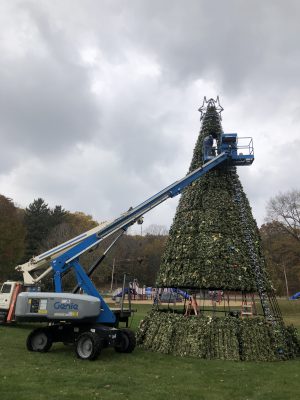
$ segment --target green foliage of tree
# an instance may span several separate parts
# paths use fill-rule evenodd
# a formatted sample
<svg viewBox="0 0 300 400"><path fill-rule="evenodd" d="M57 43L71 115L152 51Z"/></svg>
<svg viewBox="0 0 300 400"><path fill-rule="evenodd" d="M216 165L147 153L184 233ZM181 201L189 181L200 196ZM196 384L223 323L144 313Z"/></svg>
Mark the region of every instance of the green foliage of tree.
<svg viewBox="0 0 300 400"><path fill-rule="evenodd" d="M171 313L158 309L147 316L138 331L138 341L144 348L164 353L168 353L206 358L241 360L265 360L286 359L294 357L298 350L298 340L295 332L290 334L290 329L285 327L277 310L276 301L264 260L261 238L248 201L234 167L223 165L211 171L192 184L182 195L170 231L157 279L158 286L197 289L220 289L230 291L258 292L265 318L252 317L248 319L236 318L231 314L218 318L213 315L209 317L203 314L193 317L185 317L180 311ZM195 147L190 169L192 171L203 164L203 144L205 136L212 135L219 144L222 131L219 115L215 107L209 104L203 119L202 127Z"/></svg>
<svg viewBox="0 0 300 400"><path fill-rule="evenodd" d="M262 318L258 317L246 319L241 319L229 317L210 317L204 315L186 318L181 314L153 310L141 323L137 335L137 342L145 349L160 352L166 354L172 354L182 356L189 356L210 359L217 359L243 361L271 361L295 358L299 352L299 345L296 330L292 327L282 327L279 331L274 328Z"/></svg>
<svg viewBox="0 0 300 400"><path fill-rule="evenodd" d="M50 211L50 229L60 224L68 218L69 212L68 212L59 205L57 205L52 209Z"/></svg>
<svg viewBox="0 0 300 400"><path fill-rule="evenodd" d="M9 279L13 279L15 275L14 267L18 264L22 257L24 252L25 230L23 224L23 215L20 209L15 206L12 200L0 194L0 282Z"/></svg>
<svg viewBox="0 0 300 400"><path fill-rule="evenodd" d="M68 214L61 206L55 206L52 210L42 198L38 198L31 203L25 210L24 223L26 230L26 249L24 257L24 261L28 261L32 256L37 255L43 250L45 250L44 245L46 239L53 228L64 221Z"/></svg>
<svg viewBox="0 0 300 400"><path fill-rule="evenodd" d="M250 262L249 247L245 233L245 224L249 229L252 243L260 263L260 267L264 274L265 269L261 249L261 244L258 229L252 214L250 206L236 172L236 168L224 166L209 172L191 185L181 196L174 220L169 233L169 239L167 243L157 281L159 286L172 287L194 287L235 290L256 291L256 280L253 267ZM209 107L204 117L201 130L195 147L189 173L203 164L203 141L205 137L211 134L218 143L222 132L219 114L214 107ZM241 221L241 208L245 214L246 223ZM238 191L242 194L239 204L236 199ZM265 287L270 285L265 275Z"/></svg>
<svg viewBox="0 0 300 400"><path fill-rule="evenodd" d="M43 199L39 198L31 203L25 210L24 223L27 231L26 236L26 242L25 261L29 260L33 255L38 255L41 243L47 235L49 231L50 227L50 209Z"/></svg>

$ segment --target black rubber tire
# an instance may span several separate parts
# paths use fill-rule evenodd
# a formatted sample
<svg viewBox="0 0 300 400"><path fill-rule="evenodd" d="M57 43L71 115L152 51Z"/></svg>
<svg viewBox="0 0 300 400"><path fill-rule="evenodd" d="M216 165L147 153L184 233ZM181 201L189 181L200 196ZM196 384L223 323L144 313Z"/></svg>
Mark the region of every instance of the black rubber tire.
<svg viewBox="0 0 300 400"><path fill-rule="evenodd" d="M98 357L100 353L102 348L102 344L101 339L97 333L89 332L85 332L81 334L80 334L77 339L75 345L75 352L77 357L83 360L94 360Z"/></svg>
<svg viewBox="0 0 300 400"><path fill-rule="evenodd" d="M121 329L120 328L121 334L121 342L119 345L115 346L115 351L119 353L132 353L136 346L136 340L135 333L129 329L125 328Z"/></svg>
<svg viewBox="0 0 300 400"><path fill-rule="evenodd" d="M51 332L46 328L38 328L31 332L27 338L26 345L26 346L29 351L38 352L47 352L49 351L51 347L53 342Z"/></svg>

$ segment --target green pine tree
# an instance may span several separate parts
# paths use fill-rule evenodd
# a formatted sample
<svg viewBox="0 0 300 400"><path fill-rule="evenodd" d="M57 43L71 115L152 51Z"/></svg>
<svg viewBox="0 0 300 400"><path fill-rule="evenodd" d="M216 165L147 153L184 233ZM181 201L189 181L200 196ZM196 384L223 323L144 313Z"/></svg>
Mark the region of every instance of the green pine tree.
<svg viewBox="0 0 300 400"><path fill-rule="evenodd" d="M25 210L24 222L27 234L26 235L26 249L23 261L26 262L33 256L35 256L45 249L43 245L49 234L55 227L64 222L68 215L68 212L58 205L51 209L48 205L42 198L38 198L31 203Z"/></svg>
<svg viewBox="0 0 300 400"><path fill-rule="evenodd" d="M24 258L24 262L29 260L30 258L39 254L39 248L42 240L45 238L49 231L50 217L50 209L42 198L38 198L31 203L25 210L25 214L24 221L27 233L26 236L26 249Z"/></svg>

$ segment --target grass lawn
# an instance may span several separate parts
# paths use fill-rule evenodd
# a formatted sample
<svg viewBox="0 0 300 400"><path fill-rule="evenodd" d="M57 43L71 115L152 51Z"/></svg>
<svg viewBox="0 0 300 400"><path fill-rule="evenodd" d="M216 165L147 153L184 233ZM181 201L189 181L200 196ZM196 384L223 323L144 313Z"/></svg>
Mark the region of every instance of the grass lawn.
<svg viewBox="0 0 300 400"><path fill-rule="evenodd" d="M170 399L187 400L192 399L233 400L238 399L285 400L299 398L300 388L300 359L292 361L267 363L216 361L177 357L152 353L137 349L131 354L118 354L112 349L104 349L97 361L91 362L76 359L72 347L67 347L61 344L55 344L49 353L43 354L27 352L25 342L32 325L18 325L16 326L0 327L0 400L70 399L144 399L166 400ZM280 305L287 323L292 323L300 329L300 301L290 302L281 299ZM147 305L139 305L131 328L136 329L139 321L151 307Z"/></svg>

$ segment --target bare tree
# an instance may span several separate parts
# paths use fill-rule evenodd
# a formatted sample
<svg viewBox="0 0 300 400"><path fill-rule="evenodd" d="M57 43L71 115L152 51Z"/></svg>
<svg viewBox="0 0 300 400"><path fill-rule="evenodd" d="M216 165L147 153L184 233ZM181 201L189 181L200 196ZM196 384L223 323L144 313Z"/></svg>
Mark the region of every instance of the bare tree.
<svg viewBox="0 0 300 400"><path fill-rule="evenodd" d="M293 236L296 240L300 241L300 190L292 190L285 193L280 193L269 201L267 205L267 221L269 222L276 221L282 224L286 232Z"/></svg>
<svg viewBox="0 0 300 400"><path fill-rule="evenodd" d="M167 227L163 225L152 224L146 229L145 233L149 235L160 236L164 236L168 235L168 231Z"/></svg>

